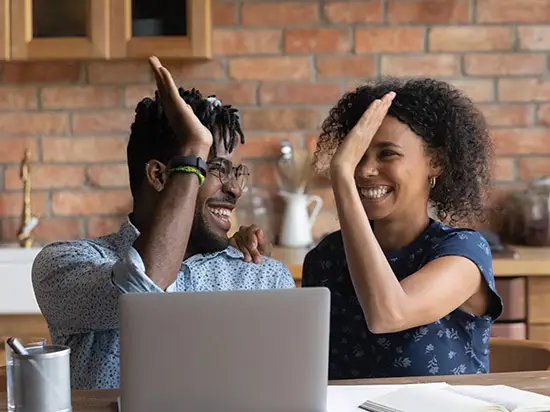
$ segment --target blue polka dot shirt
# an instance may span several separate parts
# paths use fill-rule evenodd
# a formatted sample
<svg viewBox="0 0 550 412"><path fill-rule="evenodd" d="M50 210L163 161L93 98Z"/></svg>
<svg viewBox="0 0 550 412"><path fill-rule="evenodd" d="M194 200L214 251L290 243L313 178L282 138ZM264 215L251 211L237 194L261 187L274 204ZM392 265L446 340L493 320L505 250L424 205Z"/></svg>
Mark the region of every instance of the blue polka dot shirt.
<svg viewBox="0 0 550 412"><path fill-rule="evenodd" d="M151 293L164 293L146 274L144 265L138 253L131 245L140 234L127 217L117 233L93 239L51 243L43 248L34 261L32 271L32 280L37 302L47 322L53 343L70 346L71 350L71 384L74 389L99 389L118 388L120 377L119 362L118 299L121 294L130 292ZM294 281L286 266L282 262L264 257L261 264L247 263L242 260L243 254L235 248L230 247L220 252L194 255L183 262L175 283L168 288L167 292L215 291L290 288L296 287Z"/></svg>
<svg viewBox="0 0 550 412"><path fill-rule="evenodd" d="M488 345L492 324L502 313L502 301L495 288L490 247L481 234L472 230L451 228L433 220L424 233L409 245L401 249L390 252L386 256L397 278L401 280L414 273L429 262L444 256L462 256L476 264L484 281L492 292L489 309L483 316L476 316L458 308L436 322L396 333L376 334L369 331L351 279L345 255L341 232L336 232L328 236L305 257L303 272L302 287L325 286L331 290L331 315L329 380L349 379L485 373L489 372L489 352Z"/></svg>

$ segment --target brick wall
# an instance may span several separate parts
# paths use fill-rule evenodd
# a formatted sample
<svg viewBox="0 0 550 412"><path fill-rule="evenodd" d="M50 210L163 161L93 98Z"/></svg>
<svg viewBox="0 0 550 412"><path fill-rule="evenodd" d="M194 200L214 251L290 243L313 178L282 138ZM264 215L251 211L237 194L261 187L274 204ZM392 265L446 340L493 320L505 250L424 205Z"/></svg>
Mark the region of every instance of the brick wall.
<svg viewBox="0 0 550 412"><path fill-rule="evenodd" d="M179 82L186 86L195 86L241 108L248 142L241 150L248 163L252 165L252 183L274 189L273 164L281 138L289 138L298 144L313 144L319 125L329 108L345 90L364 79L384 74L403 76L427 75L449 80L463 89L482 107L491 124L499 155L495 170L495 183L508 188L539 174L550 173L550 83L548 69L550 42L550 0L368 0L351 2L310 0L292 2L259 0L228 1L214 0L214 59L206 62L166 62ZM43 217L37 232L39 241L103 234L117 227L121 216L128 212L131 205L125 165L125 145L135 103L153 90L151 73L143 60L118 62L99 62L7 63L2 65L0 81L0 211L3 238L6 242L14 238L21 208L21 186L18 179L18 164L26 147L31 149L36 163L33 168L33 209ZM321 185L314 190L325 198L325 207L315 226L317 234L336 227L330 189Z"/></svg>

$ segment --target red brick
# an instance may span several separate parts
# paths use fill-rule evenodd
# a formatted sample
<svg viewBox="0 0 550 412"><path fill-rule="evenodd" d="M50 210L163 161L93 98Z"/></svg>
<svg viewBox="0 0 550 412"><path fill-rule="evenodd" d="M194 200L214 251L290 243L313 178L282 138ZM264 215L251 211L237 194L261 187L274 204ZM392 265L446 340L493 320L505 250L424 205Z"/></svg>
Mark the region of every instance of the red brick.
<svg viewBox="0 0 550 412"><path fill-rule="evenodd" d="M74 113L73 116L72 128L74 133L84 134L105 133L116 132L125 133L129 133L131 125L134 119L135 114L134 111L124 110L106 110L104 111L99 111L78 113Z"/></svg>
<svg viewBox="0 0 550 412"><path fill-rule="evenodd" d="M550 104L542 104L544 105L540 105L537 111L537 123L541 125L549 126L550 124Z"/></svg>
<svg viewBox="0 0 550 412"><path fill-rule="evenodd" d="M250 80L254 79L261 80L304 80L310 78L310 63L308 57L268 57L246 58L235 58L229 61L229 75L231 79L238 80Z"/></svg>
<svg viewBox="0 0 550 412"><path fill-rule="evenodd" d="M519 178L523 180L529 180L533 178L542 177L550 175L550 157L526 157L524 158L519 158L518 161Z"/></svg>
<svg viewBox="0 0 550 412"><path fill-rule="evenodd" d="M438 55L411 56L382 56L381 61L382 75L404 76L419 76L450 77L459 74L460 68L460 62L459 57L455 55L440 54Z"/></svg>
<svg viewBox="0 0 550 412"><path fill-rule="evenodd" d="M92 238L106 235L111 233L116 232L120 229L120 226L126 216L127 215L123 215L116 217L89 217L87 224L87 236Z"/></svg>
<svg viewBox="0 0 550 412"><path fill-rule="evenodd" d="M18 192L10 193L4 192L0 194L0 216L5 217L17 217L21 216L23 205L23 198L22 193ZM43 192L36 192L36 191L31 194L31 201L32 213L40 216L44 215L46 208L46 194Z"/></svg>
<svg viewBox="0 0 550 412"><path fill-rule="evenodd" d="M528 23L545 22L550 22L550 0L478 0L477 5L477 21L481 23L514 22Z"/></svg>
<svg viewBox="0 0 550 412"><path fill-rule="evenodd" d="M429 47L430 51L480 51L505 50L512 49L513 45L513 27L494 27L470 26L454 27L450 26L448 27L433 27L430 32L429 41Z"/></svg>
<svg viewBox="0 0 550 412"><path fill-rule="evenodd" d="M248 30L216 29L213 34L213 52L217 55L237 55L260 54L269 54L280 53L281 50L280 45L282 37L282 31L270 29L268 30Z"/></svg>
<svg viewBox="0 0 550 412"><path fill-rule="evenodd" d="M500 79L498 86L499 99L502 101L543 101L550 100L550 81L542 79L533 78L531 79Z"/></svg>
<svg viewBox="0 0 550 412"><path fill-rule="evenodd" d="M37 93L35 88L29 87L0 87L0 110L18 110L35 109L37 106Z"/></svg>
<svg viewBox="0 0 550 412"><path fill-rule="evenodd" d="M425 29L413 27L386 27L384 28L357 28L355 31L355 53L399 52L420 52L424 51L425 35Z"/></svg>
<svg viewBox="0 0 550 412"><path fill-rule="evenodd" d="M525 105L480 105L478 109L481 109L485 116L489 125L492 126L526 126L533 123L534 112L532 107Z"/></svg>
<svg viewBox="0 0 550 412"><path fill-rule="evenodd" d="M247 133L245 144L239 147L239 155L242 159L246 159L269 158L277 158L280 154L280 145L283 140L288 140L294 145L299 144L300 140L300 135L295 133Z"/></svg>
<svg viewBox="0 0 550 412"><path fill-rule="evenodd" d="M212 80L224 77L224 69L221 61L217 60L202 61L184 60L181 61L168 60L163 61L163 65L168 68L177 84L185 88L189 88L193 86L189 81L202 80Z"/></svg>
<svg viewBox="0 0 550 412"><path fill-rule="evenodd" d="M229 3L222 3L218 1L213 3L212 10L212 21L214 26L230 26L236 24L236 5Z"/></svg>
<svg viewBox="0 0 550 412"><path fill-rule="evenodd" d="M337 77L370 77L376 75L375 60L371 57L355 56L343 57L331 56L329 57L321 57L317 58L317 76L322 77L330 78Z"/></svg>
<svg viewBox="0 0 550 412"><path fill-rule="evenodd" d="M31 161L34 162L37 160L38 146L36 138L24 137L0 137L0 163L20 163L24 156L25 150L30 150L31 154Z"/></svg>
<svg viewBox="0 0 550 412"><path fill-rule="evenodd" d="M450 80L449 82L459 89L473 101L476 102L480 102L493 101L495 93L493 80L477 79L467 80Z"/></svg>
<svg viewBox="0 0 550 412"><path fill-rule="evenodd" d="M56 192L52 194L52 211L54 215L62 216L95 214L102 215L128 213L132 208L132 202L130 192L126 190L112 190L107 191L70 191Z"/></svg>
<svg viewBox="0 0 550 412"><path fill-rule="evenodd" d="M464 57L465 72L469 75L496 76L517 75L541 74L546 72L546 56L542 54L529 54L525 53L519 54L496 54L471 54Z"/></svg>
<svg viewBox="0 0 550 412"><path fill-rule="evenodd" d="M60 134L68 132L68 113L46 112L38 113L26 112L7 113L0 113L0 130L4 133L8 134L35 135Z"/></svg>
<svg viewBox="0 0 550 412"><path fill-rule="evenodd" d="M515 159L513 158L501 157L497 157L493 166L492 175L494 180L499 181L511 181L515 179Z"/></svg>
<svg viewBox="0 0 550 412"><path fill-rule="evenodd" d="M464 23L469 21L469 0L389 0L388 9L388 18L389 22L408 23Z"/></svg>
<svg viewBox="0 0 550 412"><path fill-rule="evenodd" d="M324 5L324 14L329 23L367 23L380 22L382 19L382 6L380 0L363 1L361 2L331 2Z"/></svg>
<svg viewBox="0 0 550 412"><path fill-rule="evenodd" d="M31 165L32 175L32 189L39 189L79 187L84 184L84 167L80 166L56 165L49 165L38 164ZM5 188L8 190L23 188L20 178L20 169L17 165L6 169L4 175Z"/></svg>
<svg viewBox="0 0 550 412"><path fill-rule="evenodd" d="M319 23L318 3L312 3L288 2L280 1L279 2L259 3L246 3L242 5L241 14L241 22L244 25L261 26L276 26L309 25Z"/></svg>
<svg viewBox="0 0 550 412"><path fill-rule="evenodd" d="M75 82L79 80L81 68L79 63L73 62L8 62L3 65L2 76L3 81L9 83L42 83Z"/></svg>
<svg viewBox="0 0 550 412"><path fill-rule="evenodd" d="M520 49L529 50L550 50L550 26L523 26L518 28L519 45Z"/></svg>
<svg viewBox="0 0 550 412"><path fill-rule="evenodd" d="M496 129L491 132L495 146L495 152L500 155L533 154L533 153L550 154L550 129L531 129L523 128L521 129Z"/></svg>
<svg viewBox="0 0 550 412"><path fill-rule="evenodd" d="M98 165L89 166L86 173L90 185L94 187L127 187L129 184L128 168L126 164L96 164Z"/></svg>
<svg viewBox="0 0 550 412"><path fill-rule="evenodd" d="M104 61L90 62L88 65L88 82L91 84L115 84L138 83L144 83L151 82L153 78L151 69L145 58L138 61ZM167 63L163 61L163 64Z"/></svg>
<svg viewBox="0 0 550 412"><path fill-rule="evenodd" d="M265 83L261 85L260 92L260 102L262 105L271 104L301 104L305 105L320 104L333 104L340 98L340 85L338 84L285 83Z"/></svg>
<svg viewBox="0 0 550 412"><path fill-rule="evenodd" d="M42 89L41 94L41 99L42 107L47 108L65 108L69 109L103 107L112 107L120 105L121 101L121 91L118 87L100 86L63 86L59 87L47 87Z"/></svg>
<svg viewBox="0 0 550 412"><path fill-rule="evenodd" d="M248 163L250 174L248 183L251 185L274 191L278 190L276 180L276 161L275 159L271 161L265 160L261 162L252 162Z"/></svg>
<svg viewBox="0 0 550 412"><path fill-rule="evenodd" d="M309 130L313 130L319 127L321 119L321 114L319 110L303 109L261 109L257 110L248 110L243 112L242 120L245 130Z"/></svg>
<svg viewBox="0 0 550 412"><path fill-rule="evenodd" d="M125 138L98 137L78 138L55 138L51 137L42 139L42 154L44 162L64 163L68 162L75 163L81 163L119 161L126 161L126 148L127 144Z"/></svg>
<svg viewBox="0 0 550 412"><path fill-rule="evenodd" d="M205 96L214 94L226 104L237 105L256 105L256 84L251 82L225 83L201 83L194 86ZM125 93L125 106L135 108L138 102L145 97L153 98L156 86L151 85L147 86L138 85L127 87Z"/></svg>
<svg viewBox="0 0 550 412"><path fill-rule="evenodd" d="M286 29L284 35L284 51L287 53L340 53L350 51L351 47L351 39L349 30L345 28L317 28L315 29Z"/></svg>
<svg viewBox="0 0 550 412"><path fill-rule="evenodd" d="M77 239L82 237L81 227L79 219L73 218L57 218L41 217L38 224L33 232L33 238L37 245L43 245L52 242L62 240L68 240ZM15 241L19 228L20 223L19 219L4 219L2 226L2 234L4 238L11 239Z"/></svg>

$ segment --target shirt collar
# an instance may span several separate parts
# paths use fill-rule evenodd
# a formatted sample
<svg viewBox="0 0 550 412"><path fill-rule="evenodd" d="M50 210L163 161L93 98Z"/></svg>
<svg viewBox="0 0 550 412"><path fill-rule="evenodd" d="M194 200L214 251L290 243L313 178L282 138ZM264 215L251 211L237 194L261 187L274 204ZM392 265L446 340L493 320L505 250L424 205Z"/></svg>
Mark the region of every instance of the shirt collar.
<svg viewBox="0 0 550 412"><path fill-rule="evenodd" d="M131 245L139 237L140 233L138 229L134 226L130 219L128 214L123 221L120 227L119 232L120 236L123 238L124 242ZM229 246L225 249L220 251L209 253L194 255L187 259L187 261L191 260L195 260L195 257L214 258L222 254L234 259L242 259L244 256L242 252L231 246Z"/></svg>

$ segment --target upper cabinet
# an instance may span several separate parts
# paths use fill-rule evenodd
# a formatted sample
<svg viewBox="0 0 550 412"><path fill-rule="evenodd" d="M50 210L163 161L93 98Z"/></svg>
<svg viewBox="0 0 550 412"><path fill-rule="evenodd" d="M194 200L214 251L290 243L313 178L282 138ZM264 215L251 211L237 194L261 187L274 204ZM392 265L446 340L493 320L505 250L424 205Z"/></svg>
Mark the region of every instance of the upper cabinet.
<svg viewBox="0 0 550 412"><path fill-rule="evenodd" d="M153 54L165 58L211 58L211 0L21 0L0 0L0 59L6 60L103 59L143 58Z"/></svg>

